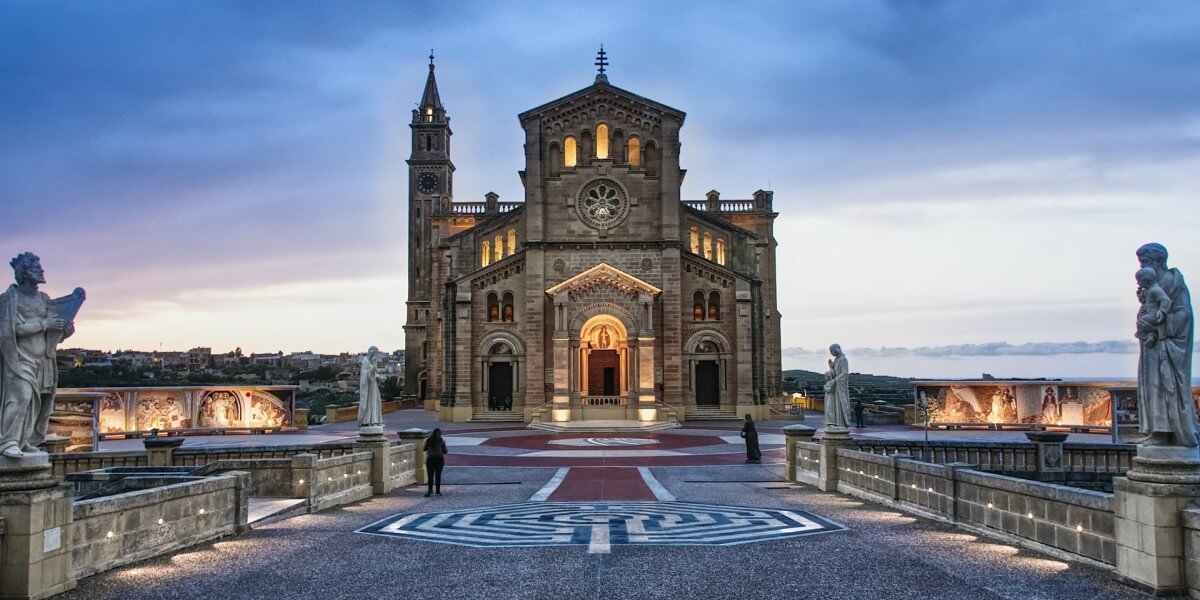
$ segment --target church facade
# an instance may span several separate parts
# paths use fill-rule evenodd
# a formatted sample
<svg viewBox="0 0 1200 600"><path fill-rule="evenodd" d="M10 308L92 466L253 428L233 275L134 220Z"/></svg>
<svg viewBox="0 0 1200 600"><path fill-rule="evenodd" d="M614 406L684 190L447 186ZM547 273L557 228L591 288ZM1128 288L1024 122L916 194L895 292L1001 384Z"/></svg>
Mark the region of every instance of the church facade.
<svg viewBox="0 0 1200 600"><path fill-rule="evenodd" d="M440 411L442 420L575 421L597 419L680 421L701 415L768 418L767 401L781 395L780 315L777 311L773 192L758 190L749 199L725 200L715 190L699 201L681 199L680 132L686 115L682 111L618 88L601 72L592 85L518 115L525 137L524 199L510 203L489 192L483 201L461 202L454 198L450 119L439 95L431 58L425 90L411 122L412 150L409 166L409 239L405 393Z"/></svg>

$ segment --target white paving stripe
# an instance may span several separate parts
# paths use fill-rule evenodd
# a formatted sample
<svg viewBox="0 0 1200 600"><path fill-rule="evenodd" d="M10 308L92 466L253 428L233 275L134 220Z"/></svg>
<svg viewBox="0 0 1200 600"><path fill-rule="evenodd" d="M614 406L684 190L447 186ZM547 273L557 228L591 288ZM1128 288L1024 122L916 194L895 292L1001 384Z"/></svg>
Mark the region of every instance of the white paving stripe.
<svg viewBox="0 0 1200 600"><path fill-rule="evenodd" d="M545 502L549 497L562 483L570 469L566 467L558 469L554 476L537 492L529 500L533 502Z"/></svg>
<svg viewBox="0 0 1200 600"><path fill-rule="evenodd" d="M598 524L592 526L590 539L588 549L588 554L607 554L611 552L610 537L610 530L608 524Z"/></svg>
<svg viewBox="0 0 1200 600"><path fill-rule="evenodd" d="M676 497L667 490L654 476L647 467L639 467L638 470L646 484L654 494L657 500L662 501L675 501Z"/></svg>

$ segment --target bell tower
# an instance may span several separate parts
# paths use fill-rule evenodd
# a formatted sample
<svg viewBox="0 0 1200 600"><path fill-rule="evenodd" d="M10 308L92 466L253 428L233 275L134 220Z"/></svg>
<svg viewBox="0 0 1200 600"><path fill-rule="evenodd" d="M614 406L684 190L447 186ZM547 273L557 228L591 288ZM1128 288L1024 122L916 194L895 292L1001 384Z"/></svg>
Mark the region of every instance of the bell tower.
<svg viewBox="0 0 1200 600"><path fill-rule="evenodd" d="M432 218L444 197L453 197L452 181L454 166L450 159L450 120L441 101L435 77L434 57L431 51L427 80L417 108L412 111L411 133L412 143L410 158L406 161L409 167L408 284L407 313L405 329L406 343L405 394L423 399L432 397L427 393L426 370L434 355L430 348L437 342L435 333L428 329L438 306L430 301L434 293L433 271L436 242L433 238Z"/></svg>

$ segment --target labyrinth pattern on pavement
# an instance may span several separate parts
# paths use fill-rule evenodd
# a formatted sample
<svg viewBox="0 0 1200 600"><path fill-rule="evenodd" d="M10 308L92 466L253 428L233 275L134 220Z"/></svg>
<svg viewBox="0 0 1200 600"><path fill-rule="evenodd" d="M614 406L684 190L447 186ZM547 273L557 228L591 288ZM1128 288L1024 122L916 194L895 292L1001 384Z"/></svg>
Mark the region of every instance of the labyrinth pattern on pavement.
<svg viewBox="0 0 1200 600"><path fill-rule="evenodd" d="M440 513L412 513L395 515L357 530L361 533L476 547L523 547L587 545L592 552L600 544L607 553L609 545L730 545L782 539L840 530L845 528L806 512L680 502L529 502Z"/></svg>

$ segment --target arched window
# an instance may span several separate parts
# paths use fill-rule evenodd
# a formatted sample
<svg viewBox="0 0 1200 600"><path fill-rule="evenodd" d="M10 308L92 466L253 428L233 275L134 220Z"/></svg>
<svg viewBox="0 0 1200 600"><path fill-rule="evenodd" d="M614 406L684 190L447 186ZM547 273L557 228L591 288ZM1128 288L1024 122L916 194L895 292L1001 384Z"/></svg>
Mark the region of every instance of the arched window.
<svg viewBox="0 0 1200 600"><path fill-rule="evenodd" d="M610 145L610 156L616 164L620 164L625 163L625 142L624 133L618 129L611 132Z"/></svg>
<svg viewBox="0 0 1200 600"><path fill-rule="evenodd" d="M659 150L652 140L646 143L644 151L645 155L644 157L645 167L648 176L659 176L660 161Z"/></svg>
<svg viewBox="0 0 1200 600"><path fill-rule="evenodd" d="M433 106L428 106L425 110L425 122L433 122Z"/></svg>
<svg viewBox="0 0 1200 600"><path fill-rule="evenodd" d="M690 248L692 253L698 255L700 254L700 248L699 235L698 228L692 227L690 230Z"/></svg>
<svg viewBox="0 0 1200 600"><path fill-rule="evenodd" d="M578 148L576 139L572 136L565 137L564 143L563 166L566 168L573 168L577 166L578 160Z"/></svg>
<svg viewBox="0 0 1200 600"><path fill-rule="evenodd" d="M510 292L505 292L503 296L502 305L502 320L506 323L510 323L514 321L514 295Z"/></svg>
<svg viewBox="0 0 1200 600"><path fill-rule="evenodd" d="M701 321L705 320L705 297L703 291L695 291L693 298L693 317L695 321Z"/></svg>
<svg viewBox="0 0 1200 600"><path fill-rule="evenodd" d="M486 239L481 242L481 266L489 266L491 259L491 251L490 242Z"/></svg>
<svg viewBox="0 0 1200 600"><path fill-rule="evenodd" d="M422 342L422 359L426 361L428 360L428 354L429 346L428 342Z"/></svg>
<svg viewBox="0 0 1200 600"><path fill-rule="evenodd" d="M489 292L487 295L487 322L498 322L500 319L500 308L497 294L494 292Z"/></svg>
<svg viewBox="0 0 1200 600"><path fill-rule="evenodd" d="M708 311L707 315L708 320L720 320L720 295L716 290L710 291L708 306Z"/></svg>
<svg viewBox="0 0 1200 600"><path fill-rule="evenodd" d="M626 157L627 155L628 164L632 167L639 167L641 164L641 154L640 141L637 136L631 136L627 142Z"/></svg>
<svg viewBox="0 0 1200 600"><path fill-rule="evenodd" d="M712 234L706 231L703 235L703 245L702 249L704 258L712 260L713 256L712 251Z"/></svg>
<svg viewBox="0 0 1200 600"><path fill-rule="evenodd" d="M493 249L495 262L501 260L504 256L504 246L503 239L501 235L497 234L494 238L494 245Z"/></svg>
<svg viewBox="0 0 1200 600"><path fill-rule="evenodd" d="M579 155L579 164L584 165L589 165L595 150L591 130L583 130L579 137L580 150Z"/></svg>
<svg viewBox="0 0 1200 600"><path fill-rule="evenodd" d="M558 143L551 143L548 148L549 164L548 174L555 177L562 166L562 153Z"/></svg>
<svg viewBox="0 0 1200 600"><path fill-rule="evenodd" d="M716 262L720 265L724 266L726 264L725 251L725 242L723 238L717 238L716 247Z"/></svg>
<svg viewBox="0 0 1200 600"><path fill-rule="evenodd" d="M432 151L432 134L425 134L425 151Z"/></svg>
<svg viewBox="0 0 1200 600"><path fill-rule="evenodd" d="M596 158L601 159L605 159L609 158L609 131L606 124L600 123L596 128Z"/></svg>
<svg viewBox="0 0 1200 600"><path fill-rule="evenodd" d="M507 233L507 254L511 256L516 252L517 239L517 235L515 229L510 229Z"/></svg>

